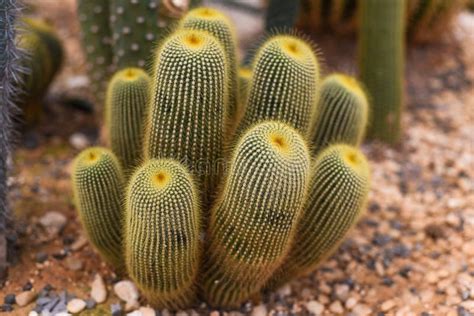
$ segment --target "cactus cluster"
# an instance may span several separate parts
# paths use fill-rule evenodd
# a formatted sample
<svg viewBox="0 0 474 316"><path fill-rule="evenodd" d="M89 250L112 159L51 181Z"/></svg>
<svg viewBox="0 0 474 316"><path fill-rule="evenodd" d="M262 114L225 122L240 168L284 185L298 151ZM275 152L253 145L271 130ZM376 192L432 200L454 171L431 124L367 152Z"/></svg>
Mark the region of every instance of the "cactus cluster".
<svg viewBox="0 0 474 316"><path fill-rule="evenodd" d="M341 34L354 33L359 26L364 23L360 16L361 7L366 0L301 0L302 9L297 22L298 27L316 32L329 29ZM407 26L407 31L408 37L417 41L430 41L438 39L440 34L449 29L449 25L455 16L460 12L463 7L468 6L468 1L464 0L411 0L406 2L404 14Z"/></svg>
<svg viewBox="0 0 474 316"><path fill-rule="evenodd" d="M19 106L23 111L24 120L29 124L33 124L38 121L42 111L41 103L44 96L47 91L48 87L60 69L63 61L64 55L62 45L53 27L43 20L24 17L22 20L22 31L19 37L18 45L25 53L20 63L25 70L23 75L22 82Z"/></svg>
<svg viewBox="0 0 474 316"><path fill-rule="evenodd" d="M186 308L203 299L213 307L234 308L251 298L296 276L311 271L336 248L363 212L369 188L369 173L366 159L357 147L361 143L367 123L368 106L364 91L353 78L340 74L330 75L321 82L318 58L311 43L294 35L284 34L274 35L263 42L250 66L238 72L235 57L233 26L220 12L207 8L197 8L182 18L177 29L162 41L153 54L153 70L150 78L137 68L127 68L117 73L108 84L106 122L110 132L112 151L95 147L79 154L72 171L76 206L84 228L98 252L118 269L124 268L153 306L174 310ZM150 85L148 97L144 87Z"/></svg>
<svg viewBox="0 0 474 316"><path fill-rule="evenodd" d="M191 7L199 4L201 0L193 0L176 3L170 0L102 0L98 1L84 0L77 0L77 14L81 29L81 38L83 49L87 59L90 77L93 82L92 86L93 92L101 110L101 105L105 98L105 93L107 82L114 72L129 67L139 67L148 70L147 66L152 64L150 56L157 43L167 34L179 17Z"/></svg>

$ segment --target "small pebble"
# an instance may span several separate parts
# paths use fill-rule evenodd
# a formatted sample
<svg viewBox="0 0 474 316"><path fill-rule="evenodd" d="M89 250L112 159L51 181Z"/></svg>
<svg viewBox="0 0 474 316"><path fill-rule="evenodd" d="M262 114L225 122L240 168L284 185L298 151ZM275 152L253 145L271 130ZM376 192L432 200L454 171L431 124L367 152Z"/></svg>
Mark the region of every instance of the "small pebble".
<svg viewBox="0 0 474 316"><path fill-rule="evenodd" d="M32 291L24 291L16 296L16 304L21 307L25 306L32 302L36 297L37 296L36 292Z"/></svg>
<svg viewBox="0 0 474 316"><path fill-rule="evenodd" d="M360 316L367 316L372 314L372 309L370 308L366 305L361 304L356 306L355 306L352 311L355 315Z"/></svg>
<svg viewBox="0 0 474 316"><path fill-rule="evenodd" d="M15 304L15 294L7 294L4 298L4 303L7 304L11 305Z"/></svg>
<svg viewBox="0 0 474 316"><path fill-rule="evenodd" d="M91 297L99 304L104 303L107 297L107 290L103 279L100 274L96 274L93 281L91 285Z"/></svg>
<svg viewBox="0 0 474 316"><path fill-rule="evenodd" d="M121 316L122 314L122 309L120 304L111 304L111 312L112 316Z"/></svg>
<svg viewBox="0 0 474 316"><path fill-rule="evenodd" d="M149 307L140 307L139 310L140 313L141 311L141 316L156 316L156 314L155 310Z"/></svg>
<svg viewBox="0 0 474 316"><path fill-rule="evenodd" d="M386 312L390 310L396 306L395 302L392 300L388 300L384 302L383 302L381 306L381 310L384 312Z"/></svg>
<svg viewBox="0 0 474 316"><path fill-rule="evenodd" d="M128 280L124 280L116 283L113 288L115 293L122 301L129 302L134 302L138 300L139 296L138 290L137 289L133 282L132 282Z"/></svg>
<svg viewBox="0 0 474 316"><path fill-rule="evenodd" d="M317 316L322 314L324 311L324 305L323 305L317 301L315 301L314 300L306 303L306 309L311 313Z"/></svg>
<svg viewBox="0 0 474 316"><path fill-rule="evenodd" d="M39 316L38 312L34 311L30 311L28 314L28 316Z"/></svg>
<svg viewBox="0 0 474 316"><path fill-rule="evenodd" d="M344 309L340 301L335 301L329 306L329 310L334 313L338 314L342 314L344 311Z"/></svg>
<svg viewBox="0 0 474 316"><path fill-rule="evenodd" d="M48 254L43 252L38 252L40 253L37 253L35 257L35 261L38 263L44 263L48 258Z"/></svg>
<svg viewBox="0 0 474 316"><path fill-rule="evenodd" d="M140 305L136 300L134 301L127 301L125 305L124 310L125 312L129 312L137 309L141 306Z"/></svg>
<svg viewBox="0 0 474 316"><path fill-rule="evenodd" d="M345 303L345 306L346 308L351 310L353 308L357 305L358 301L356 298L352 297L350 297L350 299L349 297Z"/></svg>
<svg viewBox="0 0 474 316"><path fill-rule="evenodd" d="M283 298L284 297L290 296L292 292L291 286L289 284L285 284L285 285L281 287L277 290L277 294L281 297Z"/></svg>
<svg viewBox="0 0 474 316"><path fill-rule="evenodd" d="M68 257L66 260L66 266L72 271L77 271L82 270L83 266L83 262L80 260L76 258L72 257Z"/></svg>
<svg viewBox="0 0 474 316"><path fill-rule="evenodd" d="M83 300L79 299L75 298L77 299L72 299L71 301L67 303L67 311L74 314L80 312L86 308L86 302Z"/></svg>
<svg viewBox="0 0 474 316"><path fill-rule="evenodd" d="M63 229L66 224L67 220L65 216L62 213L54 211L49 211L51 212L48 212L39 219L39 223L52 235L56 235L57 234Z"/></svg>
<svg viewBox="0 0 474 316"><path fill-rule="evenodd" d="M267 310L266 305L262 304L259 305L254 307L252 311L251 316L266 316L267 314Z"/></svg>
<svg viewBox="0 0 474 316"><path fill-rule="evenodd" d="M88 309L92 309L96 307L97 303L94 299L90 298L86 300L85 299L86 304L86 308Z"/></svg>
<svg viewBox="0 0 474 316"><path fill-rule="evenodd" d="M82 235L71 245L70 249L73 251L77 251L81 249L86 245L88 241L86 237Z"/></svg>
<svg viewBox="0 0 474 316"><path fill-rule="evenodd" d="M349 295L349 293L350 289L348 285L344 284L338 284L335 286L334 293L336 298L341 301L344 302L346 301Z"/></svg>
<svg viewBox="0 0 474 316"><path fill-rule="evenodd" d="M75 133L71 135L69 139L69 142L73 148L78 150L82 150L89 146L89 144L90 144L88 139L84 134L80 133Z"/></svg>
<svg viewBox="0 0 474 316"><path fill-rule="evenodd" d="M30 291L33 287L32 283L29 280L24 286L23 284L22 290L25 291Z"/></svg>
<svg viewBox="0 0 474 316"><path fill-rule="evenodd" d="M0 306L0 312L9 312L13 311L13 306L10 304L3 304L1 305Z"/></svg>

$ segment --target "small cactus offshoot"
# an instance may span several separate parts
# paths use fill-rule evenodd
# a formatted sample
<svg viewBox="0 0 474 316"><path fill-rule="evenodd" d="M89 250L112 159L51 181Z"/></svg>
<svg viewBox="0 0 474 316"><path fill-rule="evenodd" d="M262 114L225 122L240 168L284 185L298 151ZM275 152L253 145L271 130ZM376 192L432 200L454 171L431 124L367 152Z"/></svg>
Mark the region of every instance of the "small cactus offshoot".
<svg viewBox="0 0 474 316"><path fill-rule="evenodd" d="M75 204L82 224L88 237L92 244L108 263L121 272L124 267L124 257L122 251L122 235L123 213L122 209L124 177L118 160L113 153L107 149L98 147L94 147L85 150L78 155L73 164L72 179Z"/></svg>

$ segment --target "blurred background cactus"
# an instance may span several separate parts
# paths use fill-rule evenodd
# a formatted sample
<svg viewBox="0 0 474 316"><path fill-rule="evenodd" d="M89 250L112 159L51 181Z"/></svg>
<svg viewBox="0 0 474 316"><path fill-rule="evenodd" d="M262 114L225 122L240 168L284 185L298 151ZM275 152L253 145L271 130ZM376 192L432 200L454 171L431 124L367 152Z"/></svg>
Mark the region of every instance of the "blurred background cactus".
<svg viewBox="0 0 474 316"><path fill-rule="evenodd" d="M238 72L233 26L228 18L215 9L197 8L184 16L174 31L164 38L149 57L154 62L150 80L143 69L131 68L117 71L110 81L107 96L106 122L112 149L119 159L105 149L92 148L81 153L74 164L73 179L76 206L87 235L103 258L119 270L119 261L125 264L128 273L153 306L175 310L192 306L200 296L214 307L236 307L275 284L312 270L338 246L364 210L369 186L369 171L363 154L357 149L364 137L369 110L365 91L354 78L341 74L329 75L321 85L319 59L312 41L286 33L278 33L263 40L251 64ZM122 173L125 169L127 187L124 199L120 198ZM123 230L124 248L116 245ZM310 247L299 247L308 240L313 242Z"/></svg>
<svg viewBox="0 0 474 316"><path fill-rule="evenodd" d="M91 86L97 102L97 111L102 112L107 82L113 73L126 67L139 67L149 71L148 66L151 65L151 52L160 40L167 35L181 16L191 8L200 4L200 0L173 1L169 0L103 0L97 1L77 0L77 12L81 30L82 45L87 59L90 77L93 84Z"/></svg>
<svg viewBox="0 0 474 316"><path fill-rule="evenodd" d="M405 65L405 10L406 4L405 0L387 0L382 2L377 0L364 0L361 5L361 27L359 36L358 49L359 69L361 81L365 84L371 98L372 110L368 133L371 138L378 139L391 144L399 143L402 134L401 123L401 117L404 105Z"/></svg>
<svg viewBox="0 0 474 316"><path fill-rule="evenodd" d="M0 0L0 109L0 283L2 283L6 276L8 256L8 241L12 240L11 222L12 220L7 199L8 160L10 156L11 146L13 134L13 117L17 112L16 100L20 91L22 70L20 61L23 54L21 48L17 47L16 39L17 33L17 22L20 12L20 5L14 0Z"/></svg>
<svg viewBox="0 0 474 316"><path fill-rule="evenodd" d="M348 34L355 33L363 22L359 12L365 0L301 0L301 8L297 23L298 27L309 31L318 33L326 31L333 31L339 34ZM406 30L409 39L422 42L429 42L436 41L443 32L447 32L455 16L467 5L468 1L464 0L411 0L406 2L404 18L407 26Z"/></svg>

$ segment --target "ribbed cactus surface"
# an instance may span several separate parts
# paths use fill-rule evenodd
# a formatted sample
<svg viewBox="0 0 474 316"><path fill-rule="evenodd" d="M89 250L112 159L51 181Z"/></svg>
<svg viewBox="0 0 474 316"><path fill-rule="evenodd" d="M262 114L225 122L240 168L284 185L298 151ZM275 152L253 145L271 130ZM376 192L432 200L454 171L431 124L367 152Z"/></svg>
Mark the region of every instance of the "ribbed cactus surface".
<svg viewBox="0 0 474 316"><path fill-rule="evenodd" d="M280 269L273 281L277 284L281 284L296 276L302 275L315 269L322 260L330 256L346 235L349 230L353 227L364 210L368 194L370 177L368 163L363 154L357 148L347 145L333 145L324 150L318 157L313 166L308 196L302 216L299 222L296 236L291 251L288 255L285 263Z"/></svg>
<svg viewBox="0 0 474 316"><path fill-rule="evenodd" d="M118 160L112 152L107 149L98 147L92 147L81 152L74 161L72 173L74 200L82 224L89 239L93 245L108 263L114 266L117 270L122 270L124 266L124 257L122 251L122 235L123 213L122 207L123 201L123 187L124 183L123 174Z"/></svg>
<svg viewBox="0 0 474 316"><path fill-rule="evenodd" d="M397 143L401 136L401 115L404 99L404 66L405 42L404 38L405 0L366 0L361 3L361 27L359 39L359 65L360 77L369 92L372 106L371 121L369 125L369 136L390 143Z"/></svg>
<svg viewBox="0 0 474 316"><path fill-rule="evenodd" d="M138 68L126 68L114 75L109 84L106 100L106 123L112 151L116 154L126 172L129 173L141 162L143 151L143 141L144 125L143 123L146 119L150 89L150 77L142 70Z"/></svg>
<svg viewBox="0 0 474 316"><path fill-rule="evenodd" d="M312 133L312 152L313 156L321 151L330 144L338 143L342 143L359 146L363 139L367 124L369 108L368 101L365 93L356 79L346 75L340 74L332 74L325 78L321 83L320 94L314 126Z"/></svg>
<svg viewBox="0 0 474 316"><path fill-rule="evenodd" d="M176 309L185 308L195 301L195 283L200 261L200 243L199 239L201 215L198 194L190 174L181 164L172 160L151 160L136 171L131 180L127 190L126 203L125 234L125 254L128 273L146 296L151 304L159 308L167 308Z"/></svg>
<svg viewBox="0 0 474 316"><path fill-rule="evenodd" d="M105 98L105 93L108 79L114 70L113 63L113 57L111 32L109 24L109 12L110 0L77 0L77 7L78 17L81 28L81 40L88 64L88 70L93 83L91 87L99 103Z"/></svg>
<svg viewBox="0 0 474 316"><path fill-rule="evenodd" d="M154 43L158 38L159 29L158 8L159 1L155 0L110 0L110 28L112 36L114 58L114 62L118 70L128 67L138 67L142 68L146 66L150 58Z"/></svg>
<svg viewBox="0 0 474 316"><path fill-rule="evenodd" d="M317 58L311 46L300 38L288 35L279 35L269 38L258 51L253 62L253 74L250 85L245 114L239 126L238 135L242 134L250 126L263 120L280 120L289 124L305 135L308 131L310 121L314 113L317 100L317 88L320 70Z"/></svg>
<svg viewBox="0 0 474 316"><path fill-rule="evenodd" d="M223 46L226 55L227 63L226 61L228 76L227 82L228 88L228 116L234 120L239 98L239 94L237 78L236 43L236 36L234 26L228 17L215 9L205 7L201 7L190 11L183 18L180 23L181 27L187 29L192 29L206 31L216 37Z"/></svg>
<svg viewBox="0 0 474 316"><path fill-rule="evenodd" d="M250 67L244 67L246 66L239 68L238 72L239 94L239 99L237 112L241 115L245 112L245 108L248 96L248 92L252 75L252 71Z"/></svg>
<svg viewBox="0 0 474 316"><path fill-rule="evenodd" d="M208 302L213 306L236 307L253 294L257 293L283 261L290 248L304 201L309 180L309 155L307 147L299 133L286 124L278 122L265 122L257 125L244 134L234 150L227 176L221 192L211 213L209 232L210 236L208 260L203 277L204 291Z"/></svg>
<svg viewBox="0 0 474 316"><path fill-rule="evenodd" d="M145 158L173 158L183 163L192 171L200 185L202 192L211 192L219 175L220 163L223 153L223 132L225 124L226 108L226 98L228 77L225 54L221 45L213 36L206 32L193 30L179 30L166 39L156 53L154 73L152 79L152 90L145 142Z"/></svg>

